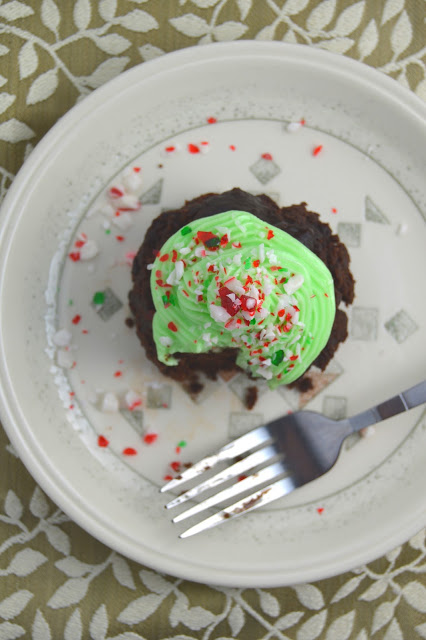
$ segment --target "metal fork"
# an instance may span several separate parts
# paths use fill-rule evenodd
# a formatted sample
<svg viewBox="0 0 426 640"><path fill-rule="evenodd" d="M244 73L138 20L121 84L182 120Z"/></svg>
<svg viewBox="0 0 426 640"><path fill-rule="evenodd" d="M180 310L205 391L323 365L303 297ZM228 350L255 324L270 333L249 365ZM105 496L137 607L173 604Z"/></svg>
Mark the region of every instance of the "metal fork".
<svg viewBox="0 0 426 640"><path fill-rule="evenodd" d="M161 492L170 491L212 469L220 463L234 463L173 499L166 505L167 509L173 508L214 489L219 491L176 516L172 522L181 521L216 505L224 504L237 497L241 498L183 532L180 537L185 538L215 526L265 505L320 477L331 469L337 460L346 436L426 402L426 380L413 387L368 410L346 419L335 421L315 412L303 411L292 413L254 429L223 447L215 454L207 457L198 462L161 488Z"/></svg>

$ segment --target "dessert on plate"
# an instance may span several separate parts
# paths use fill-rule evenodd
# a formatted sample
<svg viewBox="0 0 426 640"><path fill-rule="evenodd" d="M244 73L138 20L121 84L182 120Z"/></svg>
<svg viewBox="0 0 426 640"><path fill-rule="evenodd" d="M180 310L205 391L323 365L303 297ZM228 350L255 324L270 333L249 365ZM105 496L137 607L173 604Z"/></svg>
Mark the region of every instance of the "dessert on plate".
<svg viewBox="0 0 426 640"><path fill-rule="evenodd" d="M316 213L309 211L304 203L281 208L267 195L253 195L236 188L222 194L208 193L188 201L181 209L162 212L152 223L134 260L132 270L133 286L129 294L129 302L138 335L148 357L164 375L181 382L192 394L202 390L202 374L214 380L220 372L244 371L250 378L266 380L271 390L282 384L297 384L301 389L310 387L307 372L312 365L324 370L339 346L347 337L347 316L340 304L350 305L354 297L354 280L349 267L349 256L345 246Z"/></svg>

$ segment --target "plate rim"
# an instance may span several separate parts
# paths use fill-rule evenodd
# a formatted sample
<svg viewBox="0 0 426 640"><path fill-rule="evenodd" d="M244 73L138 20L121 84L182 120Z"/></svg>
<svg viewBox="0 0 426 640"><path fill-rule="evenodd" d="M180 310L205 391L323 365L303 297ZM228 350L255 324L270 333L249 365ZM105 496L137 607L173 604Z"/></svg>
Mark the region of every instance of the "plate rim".
<svg viewBox="0 0 426 640"><path fill-rule="evenodd" d="M72 107L47 133L37 145L18 173L7 193L0 210L0 267L6 265L8 256L7 238L19 223L19 215L14 220L12 215L22 196L22 186L32 179L52 146L69 131L76 119L86 117L101 100L106 99L118 90L120 86L125 86L135 77L141 81L171 68L220 60L227 56L233 58L275 55L284 61L293 62L295 57L304 64L316 64L323 69L329 65L355 75L360 80L367 81L377 91L383 91L395 101L399 102L426 125L426 106L420 98L391 78L364 63L326 51L304 45L296 45L278 42L237 41L230 43L216 43L182 49L132 67L94 91L81 102ZM188 567L183 560L174 558L174 568L170 564L170 559L156 552L156 561L150 564L147 559L141 559L135 544L127 544L118 549L116 536L105 530L97 518L89 519L85 508L71 502L65 486L52 482L52 476L28 445L28 438L33 436L31 431L24 433L19 425L19 408L13 397L13 386L2 358L0 368L0 415L4 429L31 475L56 504L80 526L100 541L130 558L160 571L194 581L206 583L205 578L199 576L199 567ZM249 569L239 576L238 586L252 587L259 586L273 587L326 578L347 571L360 564L369 562L405 541L424 526L425 517L423 511L386 541L386 545L377 544L366 552L360 548L358 556L353 555L346 562L336 561L339 566L329 565L326 573L319 567L304 575L286 574L284 580L280 569L277 574L269 572L266 580L262 580ZM204 568L204 572L209 574L208 583L226 586L237 586L234 577L212 567ZM3 353L4 335L0 331L0 353ZM4 277L4 268L0 277L0 285Z"/></svg>

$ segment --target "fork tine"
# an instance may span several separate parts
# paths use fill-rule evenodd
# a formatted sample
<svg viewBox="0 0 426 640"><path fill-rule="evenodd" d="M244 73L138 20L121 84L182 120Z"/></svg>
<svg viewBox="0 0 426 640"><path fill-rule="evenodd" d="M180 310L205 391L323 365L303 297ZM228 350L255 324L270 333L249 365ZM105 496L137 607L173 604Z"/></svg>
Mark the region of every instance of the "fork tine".
<svg viewBox="0 0 426 640"><path fill-rule="evenodd" d="M291 476L287 476L248 496L230 506L225 508L183 532L179 537L186 538L216 526L231 519L242 515L274 501L279 498L288 494L299 486L296 480Z"/></svg>
<svg viewBox="0 0 426 640"><path fill-rule="evenodd" d="M271 440L269 432L263 425L238 438L232 442L224 446L215 454L204 458L184 471L176 478L170 481L159 490L165 492L175 488L190 480L195 478L203 472L212 469L218 462L229 460Z"/></svg>
<svg viewBox="0 0 426 640"><path fill-rule="evenodd" d="M284 473L283 468L283 463L280 461L270 465L234 484L229 487L182 512L173 518L173 522L176 523L188 518L220 503L228 500L255 488L260 485L273 480Z"/></svg>
<svg viewBox="0 0 426 640"><path fill-rule="evenodd" d="M191 499L209 489L216 487L226 481L236 478L245 472L269 461L279 454L276 448L272 446L266 446L230 466L196 486L177 497L167 504L166 508L170 509Z"/></svg>

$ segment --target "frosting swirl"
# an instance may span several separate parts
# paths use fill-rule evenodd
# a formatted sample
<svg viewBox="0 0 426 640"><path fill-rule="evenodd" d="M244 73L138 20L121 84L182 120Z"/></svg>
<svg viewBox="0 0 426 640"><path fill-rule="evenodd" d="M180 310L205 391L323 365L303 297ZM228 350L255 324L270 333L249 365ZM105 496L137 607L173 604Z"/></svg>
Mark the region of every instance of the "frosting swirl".
<svg viewBox="0 0 426 640"><path fill-rule="evenodd" d="M153 333L159 361L172 366L178 364L175 353L201 353L231 347L239 349L237 364L253 376L266 379L271 390L282 384L289 384L301 376L325 346L331 332L335 314L334 286L331 273L322 261L301 243L285 232L262 221L252 214L241 211L229 211L196 220L170 237L162 247L151 268L151 289L156 312L153 319Z"/></svg>

